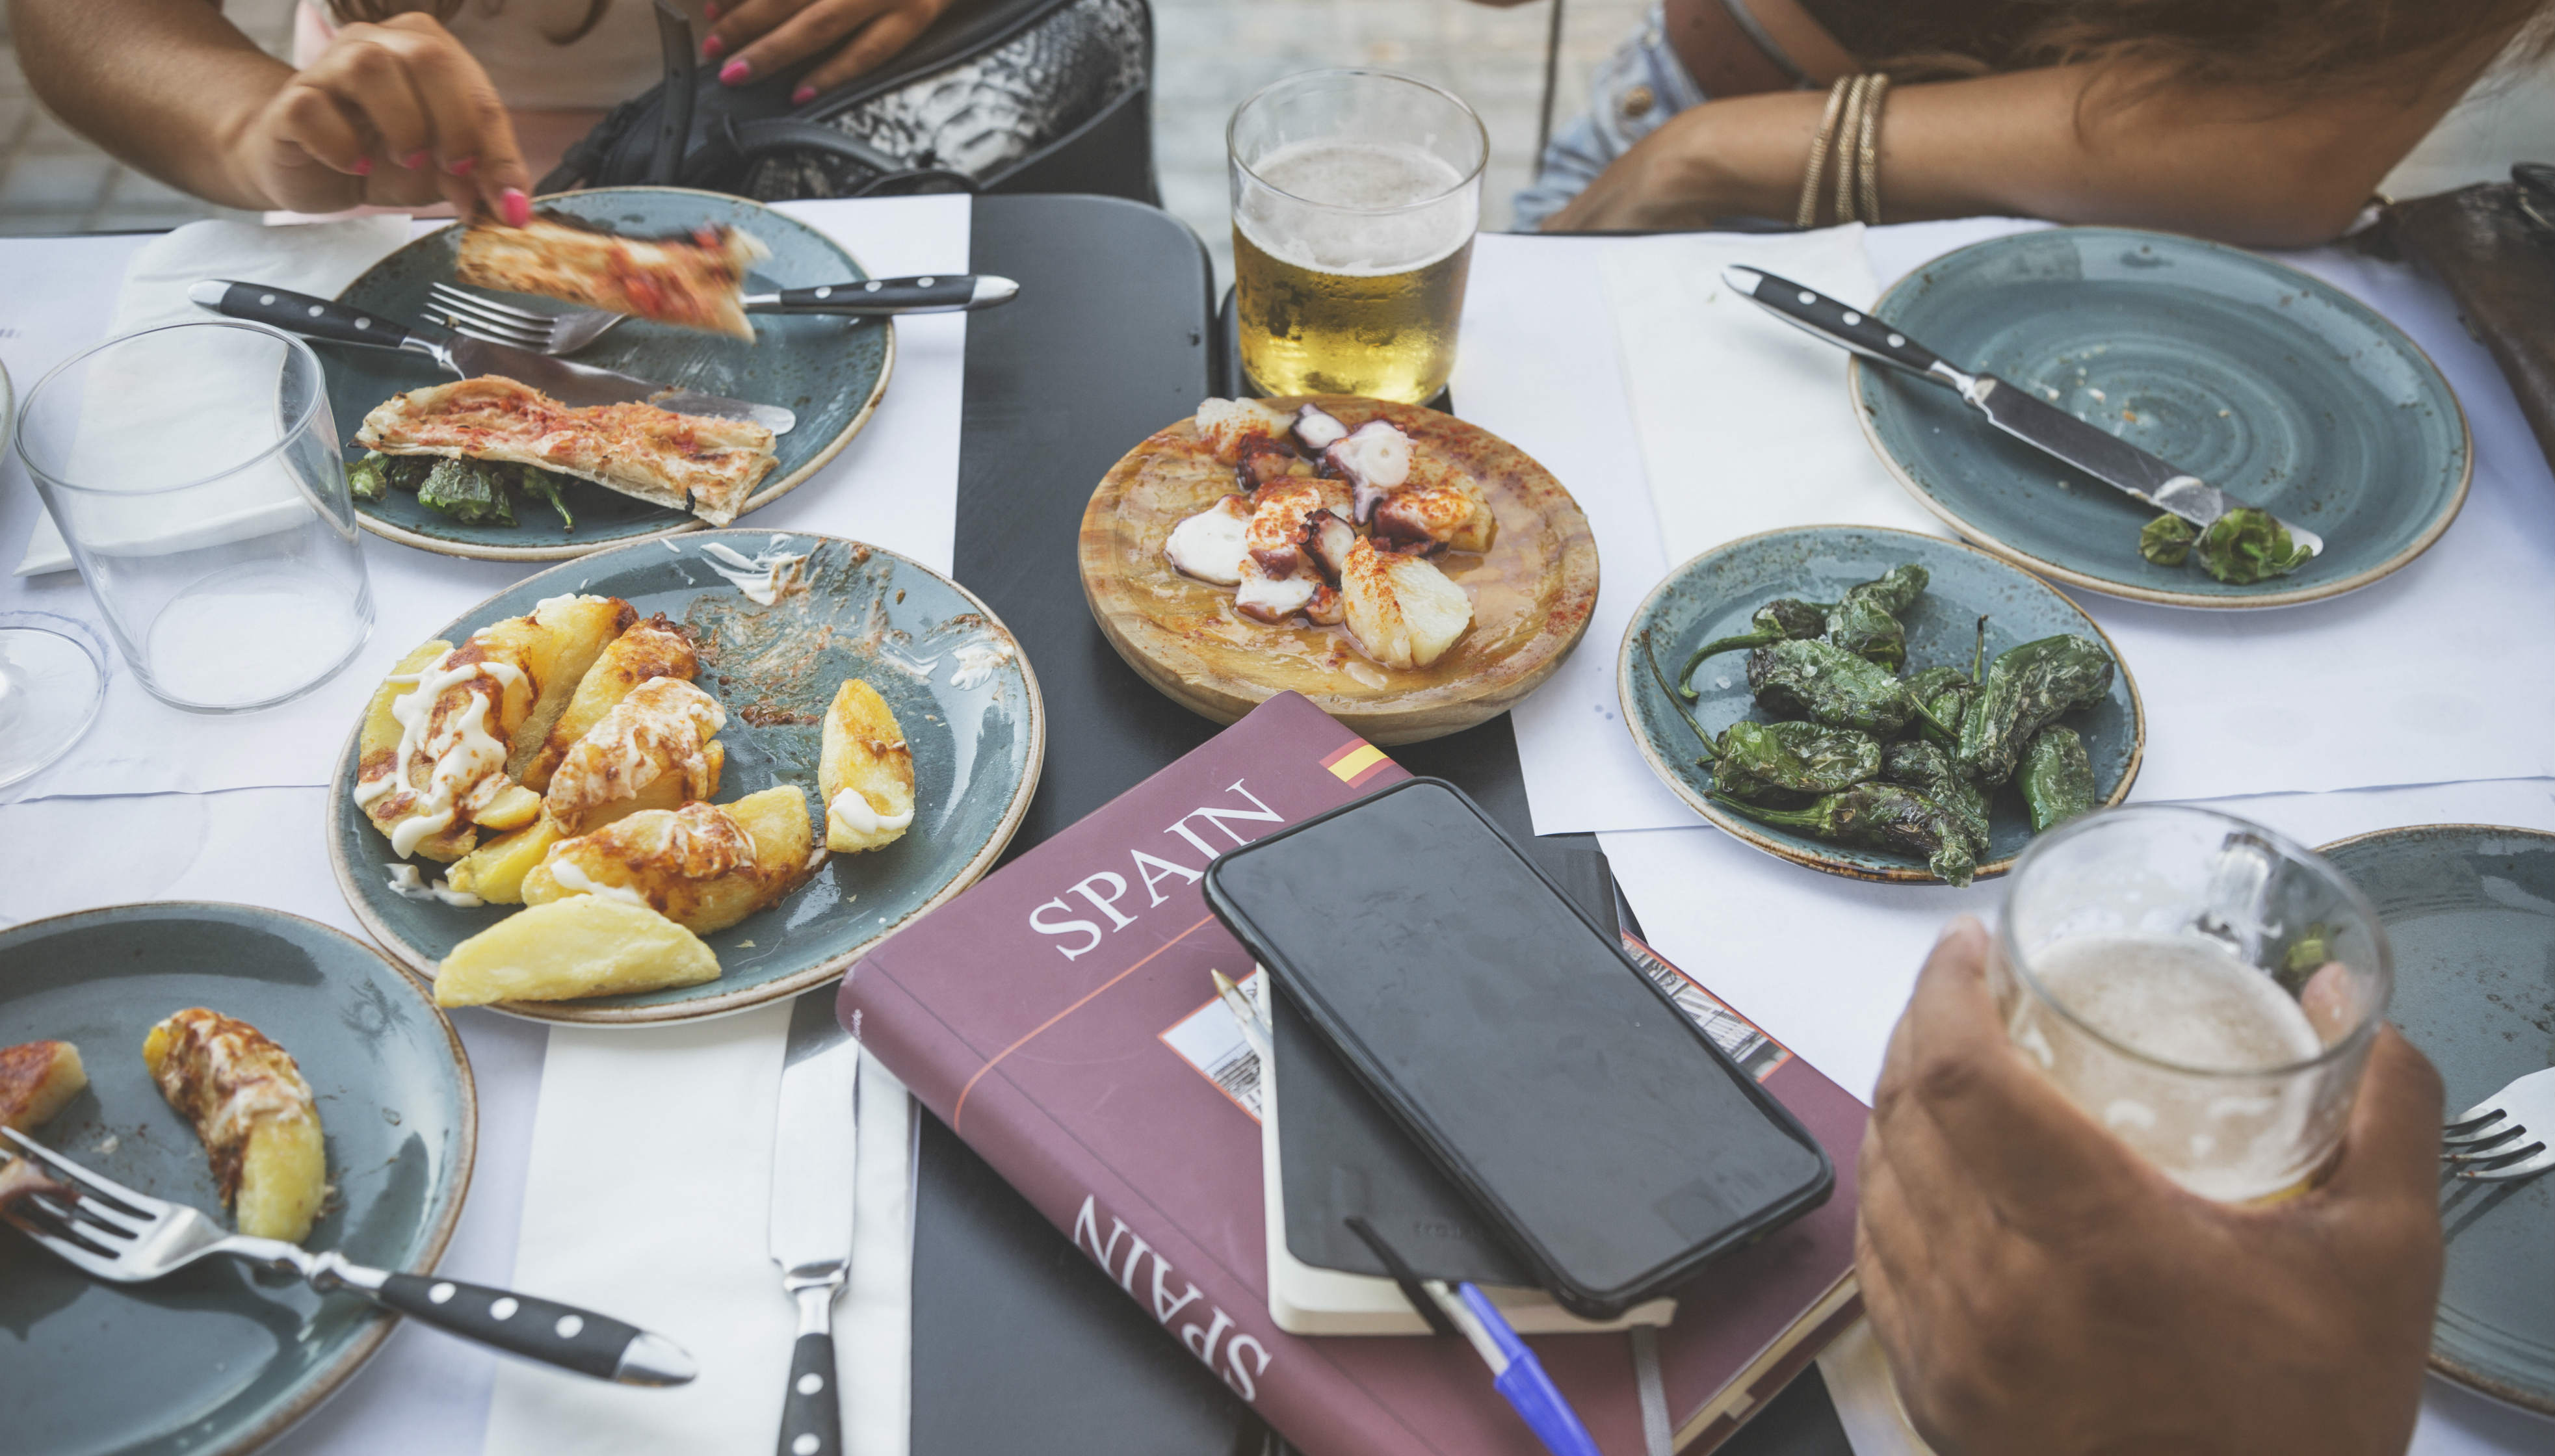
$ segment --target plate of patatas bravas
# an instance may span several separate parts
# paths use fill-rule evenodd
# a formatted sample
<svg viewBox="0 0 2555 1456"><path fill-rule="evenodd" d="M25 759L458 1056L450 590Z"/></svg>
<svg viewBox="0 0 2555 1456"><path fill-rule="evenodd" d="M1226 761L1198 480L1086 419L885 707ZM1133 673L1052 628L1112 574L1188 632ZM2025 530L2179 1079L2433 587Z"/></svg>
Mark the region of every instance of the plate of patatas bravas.
<svg viewBox="0 0 2555 1456"><path fill-rule="evenodd" d="M368 932L433 985L438 1003L585 1024L644 1024L721 1016L793 995L837 976L878 940L966 888L994 864L1025 815L1042 762L1045 716L1034 675L1005 626L972 594L931 569L887 549L822 536L730 530L636 544L530 576L404 652L379 682L341 755L331 793L329 850L343 893Z"/></svg>

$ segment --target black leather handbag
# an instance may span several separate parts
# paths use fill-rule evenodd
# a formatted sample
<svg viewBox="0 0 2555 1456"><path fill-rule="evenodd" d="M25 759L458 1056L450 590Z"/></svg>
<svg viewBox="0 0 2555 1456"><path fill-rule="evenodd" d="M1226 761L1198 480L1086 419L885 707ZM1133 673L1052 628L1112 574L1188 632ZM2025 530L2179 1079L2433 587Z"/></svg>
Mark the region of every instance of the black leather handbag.
<svg viewBox="0 0 2555 1456"><path fill-rule="evenodd" d="M914 43L879 69L795 107L788 99L814 59L748 86L723 86L698 56L688 20L662 1L656 9L667 58L667 80L616 108L538 184L542 192L632 183L676 184L770 200L940 191L1093 192L1159 204L1149 129L1153 24L1147 0L955 0Z"/></svg>

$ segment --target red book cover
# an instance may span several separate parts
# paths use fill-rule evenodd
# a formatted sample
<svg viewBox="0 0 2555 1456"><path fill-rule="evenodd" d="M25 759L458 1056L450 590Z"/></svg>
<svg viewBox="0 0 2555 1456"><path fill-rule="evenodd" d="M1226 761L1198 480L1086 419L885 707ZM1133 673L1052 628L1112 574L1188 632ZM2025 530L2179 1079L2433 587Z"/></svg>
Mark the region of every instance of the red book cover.
<svg viewBox="0 0 2555 1456"><path fill-rule="evenodd" d="M840 990L839 1016L870 1051L1235 1393L1311 1456L1539 1456L1540 1446L1491 1388L1488 1372L1462 1340L1393 1337L1298 1338L1280 1333L1268 1316L1260 1132L1250 1112L1162 1038L1213 993L1210 969L1243 979L1255 962L1205 907L1201 874L1213 856L1408 776L1394 761L1291 692L1273 698L1221 734L887 941L855 966ZM1680 1315L1658 1340L1670 1413L1681 1448L1708 1451L1857 1315L1851 1277L1855 1157L1866 1110L1857 1100L1720 1008L1757 1045L1739 1057L1826 1146L1839 1171L1837 1192L1819 1209L1720 1263L1680 1292ZM1537 1337L1533 1347L1607 1453L1643 1450L1631 1341L1615 1334ZM1696 1016L1702 989L1632 941L1646 970Z"/></svg>

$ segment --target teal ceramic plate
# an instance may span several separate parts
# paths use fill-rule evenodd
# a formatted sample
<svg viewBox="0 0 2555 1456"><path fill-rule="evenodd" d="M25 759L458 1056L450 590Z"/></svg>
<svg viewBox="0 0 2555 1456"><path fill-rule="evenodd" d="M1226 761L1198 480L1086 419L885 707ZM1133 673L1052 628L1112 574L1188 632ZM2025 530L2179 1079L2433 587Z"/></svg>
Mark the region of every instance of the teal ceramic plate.
<svg viewBox="0 0 2555 1456"><path fill-rule="evenodd" d="M1877 528L1815 525L1741 538L1697 556L1670 572L1636 611L1619 654L1618 688L1626 723L1653 772L1691 807L1725 831L1770 854L1832 874L1865 880L1936 884L1920 860L1884 852L1832 844L1750 820L1709 799L1711 777L1693 732L1649 671L1642 650L1645 637L1670 680L1690 652L1707 642L1748 631L1751 612L1778 596L1832 602L1845 588L1912 560L1928 569L1929 587L1906 617L1909 670L1940 665L1970 666L1976 641L1976 619L1987 614L1989 659L2021 643L2059 634L2077 634L2102 644L2118 667L2109 700L2064 719L2082 735L2106 805L2124 800L2143 759L2143 709L2129 667L2099 627L2060 592L1973 547L1927 536ZM1694 676L1700 695L1690 708L1704 729L1716 736L1740 718L1762 718L1747 684L1743 652L1708 658ZM2004 874L2031 836L2027 819L2016 793L2001 789L1994 799L1991 851L1977 870L1981 877Z"/></svg>
<svg viewBox="0 0 2555 1456"><path fill-rule="evenodd" d="M894 357L894 330L889 319L755 314L755 343L633 318L576 354L574 359L662 383L788 408L797 413L796 427L777 439L778 462L744 508L749 512L794 489L828 461L867 424L886 388ZM697 518L578 481L564 492L576 526L568 532L546 503L519 500L516 527L463 525L400 492L357 507L365 527L388 539L447 554L505 560L563 560L626 543L704 529ZM749 293L867 278L850 254L821 232L757 202L721 194L667 187L618 187L541 198L538 206L633 235L666 235L706 223L729 224L762 240L773 252L749 278ZM367 413L393 395L452 378L423 356L314 342L327 365L331 412L352 460L363 452L351 443ZM342 301L400 320L427 316L429 285L451 282L458 229L447 227L413 241L369 269L339 295ZM566 306L545 299L505 295L505 301L539 310Z"/></svg>
<svg viewBox="0 0 2555 1456"><path fill-rule="evenodd" d="M820 834L824 810L814 800L823 712L845 677L865 677L886 699L912 747L918 803L906 835L880 851L832 856L814 878L777 906L705 938L722 963L721 978L689 988L565 1002L501 1004L503 1010L540 1020L618 1025L686 1021L733 1013L792 995L839 976L858 956L909 920L953 897L991 868L1024 817L1042 765L1045 725L1037 680L1006 627L973 594L930 569L886 549L822 536L724 531L624 546L534 575L427 636L457 643L491 622L528 613L543 598L576 591L621 597L645 617L662 612L689 630L702 659L701 682L727 709L720 803L782 784L804 788ZM395 895L389 877L397 856L348 795L357 774L357 723L341 753L328 812L329 853L343 893L362 924L397 958L429 979L451 946L521 909L510 905L463 909ZM745 556L806 554L798 589L764 607L716 571L712 544ZM420 860L417 868L431 881L443 867Z"/></svg>
<svg viewBox="0 0 2555 1456"><path fill-rule="evenodd" d="M2321 534L2327 550L2290 575L2244 587L2219 582L2196 565L2154 566L2136 553L2138 532L2156 513L1997 430L1953 394L1896 369L1855 360L1849 385L1872 446L1909 492L1968 539L2033 572L2114 595L2192 607L2261 607L2320 599L2370 584L2419 555L2446 530L2466 498L2471 462L2470 435L2459 404L2436 366L2390 322L2321 281L2248 252L2168 234L2106 228L2066 228L2001 237L1945 255L1891 286L1873 310L1961 366L1994 373L2272 513Z"/></svg>
<svg viewBox="0 0 2555 1456"><path fill-rule="evenodd" d="M140 1056L149 1027L173 1012L200 1005L254 1024L293 1054L317 1100L335 1195L305 1242L371 1266L422 1274L433 1270L458 1217L473 1166L476 1107L463 1047L422 987L370 947L329 927L276 910L230 904L158 903L79 911L0 929L0 1044L62 1038L78 1045L91 1085L35 1136L123 1184L205 1210L227 1223L197 1135L161 1097ZM144 1286L94 1282L13 1231L0 1228L0 1448L90 1456L217 1456L255 1449L314 1406L373 1354L394 1318L356 1296L319 1296L295 1279L216 1259Z"/></svg>
<svg viewBox="0 0 2555 1456"><path fill-rule="evenodd" d="M2390 830L2348 839L2321 849L2371 896L2392 942L2396 979L2389 1017L2440 1070L2451 1113L2482 1101L2518 1076L2555 1065L2555 835L2533 830L2477 825L2431 825ZM2442 1180L2442 1219L2447 1241L2447 1267L2430 1359L2441 1372L2502 1399L2555 1415L2555 1175L2504 1183Z"/></svg>

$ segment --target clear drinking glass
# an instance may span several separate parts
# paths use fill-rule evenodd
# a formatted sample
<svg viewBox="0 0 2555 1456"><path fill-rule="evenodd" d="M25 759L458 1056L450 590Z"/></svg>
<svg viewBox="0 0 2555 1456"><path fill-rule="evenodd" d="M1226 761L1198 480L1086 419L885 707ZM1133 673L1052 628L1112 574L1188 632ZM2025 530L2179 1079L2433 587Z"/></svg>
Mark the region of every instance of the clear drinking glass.
<svg viewBox="0 0 2555 1456"><path fill-rule="evenodd" d="M1487 152L1487 133L1474 111L1453 94L1409 77L1370 69L1328 69L1292 75L1263 89L1238 108L1227 131L1241 359L1252 384L1267 396L1335 392L1421 404L1440 392L1451 374Z"/></svg>
<svg viewBox="0 0 2555 1456"><path fill-rule="evenodd" d="M148 329L107 342L58 367L29 392L17 445L123 656L145 687L172 706L200 712L242 712L286 701L328 677L352 659L371 631L374 607L320 361L301 340L259 325L210 319Z"/></svg>
<svg viewBox="0 0 2555 1456"><path fill-rule="evenodd" d="M0 612L0 787L17 783L53 763L77 742L94 721L103 696L105 662L103 652L84 624L50 612ZM15 419L14 392L5 367L0 367L0 445L10 436Z"/></svg>
<svg viewBox="0 0 2555 1456"><path fill-rule="evenodd" d="M2379 917L2356 886L2325 860L2269 830L2224 813L2185 805L2143 805L2094 813L2034 840L2010 878L1990 974L2010 1037L2079 1106L2187 1189L2222 1202L2265 1201L2305 1189L2321 1175L2340 1146L2370 1045L2391 995L2391 952Z"/></svg>

